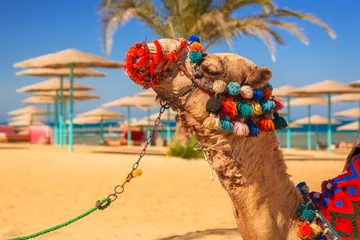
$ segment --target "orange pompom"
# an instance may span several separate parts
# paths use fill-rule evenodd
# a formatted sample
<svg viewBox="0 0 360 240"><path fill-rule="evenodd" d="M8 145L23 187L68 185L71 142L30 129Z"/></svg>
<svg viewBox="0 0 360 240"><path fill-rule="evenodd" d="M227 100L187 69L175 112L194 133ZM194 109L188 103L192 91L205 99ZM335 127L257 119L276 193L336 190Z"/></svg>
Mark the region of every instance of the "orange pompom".
<svg viewBox="0 0 360 240"><path fill-rule="evenodd" d="M311 239L313 235L313 230L310 225L307 221L303 222L302 222L298 224L298 233L297 231L298 236L302 239Z"/></svg>
<svg viewBox="0 0 360 240"><path fill-rule="evenodd" d="M272 90L270 88L266 87L267 88L263 88L263 95L265 99L270 99L272 95Z"/></svg>
<svg viewBox="0 0 360 240"><path fill-rule="evenodd" d="M260 119L257 123L257 127L258 127L260 131L273 131L275 128L273 121L269 119L261 118L263 119Z"/></svg>
<svg viewBox="0 0 360 240"><path fill-rule="evenodd" d="M202 45L200 43L196 42L195 42L191 44L189 48L190 50L190 52L194 50L202 53L203 52Z"/></svg>
<svg viewBox="0 0 360 240"><path fill-rule="evenodd" d="M222 111L223 114L229 114L230 118L235 118L237 115L238 114L236 104L233 100L233 98L227 98L223 100L221 100L223 106Z"/></svg>

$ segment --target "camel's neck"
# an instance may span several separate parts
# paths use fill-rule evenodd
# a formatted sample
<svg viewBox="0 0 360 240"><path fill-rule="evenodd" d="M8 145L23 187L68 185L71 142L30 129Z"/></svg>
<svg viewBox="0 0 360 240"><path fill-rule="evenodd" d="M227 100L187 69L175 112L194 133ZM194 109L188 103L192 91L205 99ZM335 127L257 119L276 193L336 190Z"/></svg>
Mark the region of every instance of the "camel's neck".
<svg viewBox="0 0 360 240"><path fill-rule="evenodd" d="M229 136L228 140L230 149L224 151L224 147L220 147L210 152L212 159L213 167L217 174L222 185L227 191L233 203L235 217L241 234L245 240L250 239L265 240L280 239L297 239L297 210L302 200L301 196L295 187L286 171L286 167L282 153L279 149L276 134L272 132L262 133L257 137L242 139L238 137Z"/></svg>

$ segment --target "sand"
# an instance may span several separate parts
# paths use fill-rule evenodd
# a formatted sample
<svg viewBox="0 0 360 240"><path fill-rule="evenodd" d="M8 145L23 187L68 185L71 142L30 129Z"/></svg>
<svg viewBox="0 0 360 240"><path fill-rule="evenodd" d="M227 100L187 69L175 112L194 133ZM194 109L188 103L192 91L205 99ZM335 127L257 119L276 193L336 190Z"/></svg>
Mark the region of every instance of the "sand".
<svg viewBox="0 0 360 240"><path fill-rule="evenodd" d="M213 239L240 239L233 216L229 199L217 180L210 182L207 164L202 160L185 160L161 156L164 150L153 148L150 155L145 157L140 165L144 175L134 179L127 185L124 193L110 207L103 211L97 211L77 222L51 233L38 237L37 239L65 240L99 239L103 240L118 239L126 240L137 239L155 240L196 239L206 240ZM128 173L137 157L137 148L125 149L124 154L118 154L119 148L89 147L76 147L74 153L69 153L67 149L50 146L39 146L0 144L0 239L31 234L70 219L92 208L97 200L105 197L113 191L113 187L121 182ZM284 150L290 173L295 183L305 180L313 190L319 190L322 181L337 175L343 167L346 153L330 154L323 152L314 152L295 150Z"/></svg>

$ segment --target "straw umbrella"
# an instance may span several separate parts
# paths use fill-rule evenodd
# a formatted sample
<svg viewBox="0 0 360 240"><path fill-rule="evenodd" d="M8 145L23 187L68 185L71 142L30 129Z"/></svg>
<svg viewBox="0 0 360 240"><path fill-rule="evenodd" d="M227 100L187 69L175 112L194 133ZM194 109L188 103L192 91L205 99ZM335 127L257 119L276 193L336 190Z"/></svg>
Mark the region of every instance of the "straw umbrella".
<svg viewBox="0 0 360 240"><path fill-rule="evenodd" d="M360 80L355 80L357 81L354 81L349 84L351 87L355 87L359 88L360 86Z"/></svg>
<svg viewBox="0 0 360 240"><path fill-rule="evenodd" d="M106 107L127 107L128 128L128 135L127 133L128 139L128 146L132 145L131 144L131 122L130 124L131 118L131 112L130 108L133 107L148 107L148 110L150 107L157 106L158 102L154 99L156 98L144 97L124 97L119 99L106 103L101 106ZM150 126L150 120L148 117L148 122Z"/></svg>
<svg viewBox="0 0 360 240"><path fill-rule="evenodd" d="M318 125L328 124L330 122L330 123L330 127L332 124L340 124L341 122L334 119L330 118L330 121L329 120L328 118L318 115L314 115L310 117L310 119L311 123L316 126L316 149L319 149L318 143L319 143L318 129ZM307 124L309 120L309 118L307 117L305 118L299 119L295 121L294 122L294 123L299 124ZM332 143L333 142L330 142L330 148Z"/></svg>
<svg viewBox="0 0 360 240"><path fill-rule="evenodd" d="M312 142L311 121L310 117L311 115L311 106L314 105L326 105L327 103L327 101L325 99L313 97L307 97L303 98L297 98L290 101L291 106L307 106L308 117L308 121L307 142L308 150L311 150L312 146Z"/></svg>
<svg viewBox="0 0 360 240"><path fill-rule="evenodd" d="M17 127L21 127L33 125L43 125L44 123L39 121L25 120L20 120L18 121L13 121L8 123L9 126Z"/></svg>
<svg viewBox="0 0 360 240"><path fill-rule="evenodd" d="M29 69L16 73L17 76L27 75L43 77L48 77L57 76L57 77L44 81L37 83L18 89L17 88L17 92L27 92L50 91L54 90L57 91L59 96L55 99L54 107L55 111L55 122L54 126L55 144L60 144L61 147L66 141L66 135L63 140L62 135L64 130L64 123L66 108L65 100L63 94L63 90L70 90L70 83L68 80L64 80L64 76L69 76L68 70L64 68L60 69L38 68L40 69ZM84 68L80 68L82 69L74 71L74 75L79 77L94 76L107 76L100 72ZM84 91L93 90L93 88L83 84L75 83L73 88L76 90L82 90ZM58 107L60 104L60 109L56 110ZM57 133L59 127L59 134Z"/></svg>
<svg viewBox="0 0 360 240"><path fill-rule="evenodd" d="M51 54L49 54L20 62L14 65L14 67L23 68L39 68L43 67L48 68L69 68L70 86L70 107L69 118L70 122L69 127L69 149L71 153L73 150L73 97L74 72L74 68L83 67L93 67L116 68L122 68L123 64L119 62L114 61L99 57L95 55L79 51L75 49L69 49L61 51Z"/></svg>
<svg viewBox="0 0 360 240"><path fill-rule="evenodd" d="M43 109L32 106L28 106L28 107L21 108L8 112L9 115L22 115L26 114L33 115L42 115L47 113L47 111Z"/></svg>
<svg viewBox="0 0 360 240"><path fill-rule="evenodd" d="M359 109L360 108L354 108L346 110L345 110L338 112L334 113L333 116L340 117L341 117L358 118L360 114Z"/></svg>
<svg viewBox="0 0 360 240"><path fill-rule="evenodd" d="M296 95L291 93L296 90L297 90L297 88L293 86L289 85L285 85L283 86L278 88L274 88L272 94L273 92L273 96L284 97L288 98L287 99L287 122L291 123L290 108L290 98L296 96ZM291 129L289 128L286 129L287 135L287 148L291 148Z"/></svg>
<svg viewBox="0 0 360 240"><path fill-rule="evenodd" d="M339 131L347 131L356 130L360 129L360 125L358 121L354 121L354 122L349 123L338 127L336 130Z"/></svg>
<svg viewBox="0 0 360 240"><path fill-rule="evenodd" d="M47 118L43 116L37 115L33 116L29 114L25 114L23 115L18 115L9 119L8 118L8 122L23 121L43 121L47 120Z"/></svg>
<svg viewBox="0 0 360 240"><path fill-rule="evenodd" d="M123 118L124 114L113 111L106 109L102 108L98 108L93 110L92 110L78 115L79 118L93 118L95 117L100 118L100 143L102 144L104 143L103 136L103 124L104 120L117 119Z"/></svg>
<svg viewBox="0 0 360 240"><path fill-rule="evenodd" d="M359 125L360 123L360 95L359 93L357 94L345 94L333 97L332 100L334 102L358 102L358 105L357 114ZM359 81L359 88L360 86L360 79Z"/></svg>
<svg viewBox="0 0 360 240"><path fill-rule="evenodd" d="M332 135L331 124L331 98L332 94L353 93L360 92L360 89L357 89L349 86L345 84L341 83L331 80L324 80L326 81L319 82L299 89L294 91L293 93L299 94L320 95L327 95L328 99L328 135L327 139L328 147L328 152L331 152Z"/></svg>

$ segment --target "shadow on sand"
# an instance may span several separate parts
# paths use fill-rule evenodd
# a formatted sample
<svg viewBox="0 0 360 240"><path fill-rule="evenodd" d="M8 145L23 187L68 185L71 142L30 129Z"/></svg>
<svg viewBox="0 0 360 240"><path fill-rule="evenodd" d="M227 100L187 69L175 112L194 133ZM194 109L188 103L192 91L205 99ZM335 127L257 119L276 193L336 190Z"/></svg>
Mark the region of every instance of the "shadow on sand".
<svg viewBox="0 0 360 240"><path fill-rule="evenodd" d="M91 153L104 154L114 154L125 155L129 155L140 154L141 151L107 151L98 150L94 151L91 151ZM147 152L146 155L160 156L164 156L164 154L162 153Z"/></svg>
<svg viewBox="0 0 360 240"><path fill-rule="evenodd" d="M177 235L161 238L155 239L158 240L191 240L200 239L203 237L210 235L218 235L219 237L219 239L221 239L220 236L224 237L225 236L231 236L229 235L236 236L240 236L237 228L233 228L229 229L225 228L219 228L215 229L209 229L201 231L189 232L182 235Z"/></svg>

